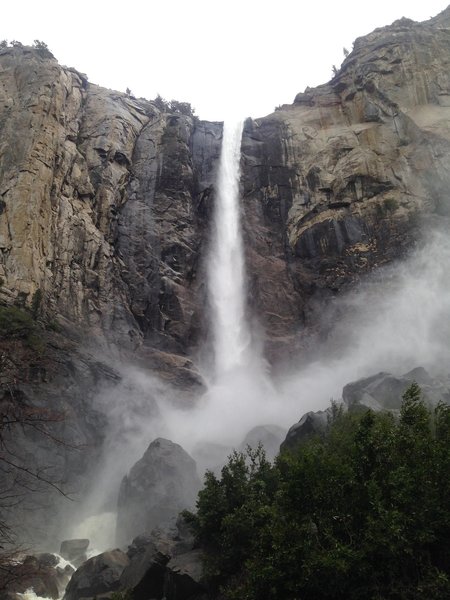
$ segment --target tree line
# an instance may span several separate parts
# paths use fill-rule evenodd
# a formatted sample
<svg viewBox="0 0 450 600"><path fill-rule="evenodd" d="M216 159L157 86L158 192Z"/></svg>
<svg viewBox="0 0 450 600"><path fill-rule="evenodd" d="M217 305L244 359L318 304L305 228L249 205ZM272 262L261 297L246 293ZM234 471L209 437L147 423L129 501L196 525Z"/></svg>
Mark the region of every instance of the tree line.
<svg viewBox="0 0 450 600"><path fill-rule="evenodd" d="M450 596L450 406L441 403L431 411L421 398L420 388L414 383L404 394L400 414L335 410L325 433L303 442L296 449L282 453L272 465L267 461L262 448L233 453L219 475L207 472L203 489L199 494L196 513L185 513L193 526L198 544L204 549L204 577L212 593L228 600L376 600L441 600Z"/></svg>

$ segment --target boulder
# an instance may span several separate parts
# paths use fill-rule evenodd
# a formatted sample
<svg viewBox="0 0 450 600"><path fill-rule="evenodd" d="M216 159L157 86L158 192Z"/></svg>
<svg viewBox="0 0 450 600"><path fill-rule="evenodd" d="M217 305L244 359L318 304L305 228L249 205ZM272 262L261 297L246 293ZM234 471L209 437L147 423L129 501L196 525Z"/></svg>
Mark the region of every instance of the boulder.
<svg viewBox="0 0 450 600"><path fill-rule="evenodd" d="M73 575L66 589L64 600L76 600L92 598L118 590L120 586L120 578L124 570L130 563L129 557L125 553L118 549L105 552L86 561Z"/></svg>
<svg viewBox="0 0 450 600"><path fill-rule="evenodd" d="M201 581L202 577L202 552L198 549L194 549L190 551L179 555L171 559L167 565L167 569L165 585L164 589L167 600L192 600L200 597L207 592Z"/></svg>
<svg viewBox="0 0 450 600"><path fill-rule="evenodd" d="M170 559L170 557L158 551L155 545L149 538L142 538L133 540L132 557L130 563L124 570L120 578L120 588L126 590L131 590L133 596L133 600L146 600L149 598L162 598L163 596L166 566Z"/></svg>
<svg viewBox="0 0 450 600"><path fill-rule="evenodd" d="M413 382L418 383L421 388L424 400L431 408L441 402L449 403L450 397L450 380L446 377L433 378L423 367L418 367L400 376L384 372L349 383L343 389L342 396L344 402L349 410L361 408L369 408L376 411L381 410L400 410L403 395Z"/></svg>
<svg viewBox="0 0 450 600"><path fill-rule="evenodd" d="M143 532L149 533L162 522L177 516L180 511L194 506L201 483L197 473L195 461L177 444L162 438L158 438L151 443L144 455L132 468L127 476L123 478L119 493L117 525L117 541L120 546Z"/></svg>
<svg viewBox="0 0 450 600"><path fill-rule="evenodd" d="M70 540L66 540L61 543L60 551L60 555L67 560L72 563L75 567L79 566L87 560L87 549L89 545L89 539L72 539Z"/></svg>
<svg viewBox="0 0 450 600"><path fill-rule="evenodd" d="M278 453L282 442L286 435L286 430L280 426L274 425L263 425L255 427L247 433L240 447L243 451L249 446L254 449L261 443L269 460L273 460Z"/></svg>
<svg viewBox="0 0 450 600"><path fill-rule="evenodd" d="M194 547L194 537L190 527L182 517L171 521L154 530L147 536L142 535L135 538L129 547L127 553L130 560L129 566L124 570L120 579L120 589L131 590L134 600L146 600L150 598L166 598L166 600L192 600L204 594L205 589L201 583L202 570L201 551Z"/></svg>
<svg viewBox="0 0 450 600"><path fill-rule="evenodd" d="M58 599L66 584L69 578L70 574L57 566L59 562L59 557L52 554L44 553L46 554L30 555L26 556L22 563L13 563L8 566L10 581L6 586L5 590L2 585L2 593L1 598L10 599L16 599L20 597L16 594L22 594L29 589L33 590L37 596L45 598Z"/></svg>
<svg viewBox="0 0 450 600"><path fill-rule="evenodd" d="M302 416L299 422L293 425L289 430L284 441L281 445L280 450L284 451L293 449L303 442L309 439L313 436L324 431L328 421L330 411L328 409L325 411L321 411L315 412L311 411Z"/></svg>

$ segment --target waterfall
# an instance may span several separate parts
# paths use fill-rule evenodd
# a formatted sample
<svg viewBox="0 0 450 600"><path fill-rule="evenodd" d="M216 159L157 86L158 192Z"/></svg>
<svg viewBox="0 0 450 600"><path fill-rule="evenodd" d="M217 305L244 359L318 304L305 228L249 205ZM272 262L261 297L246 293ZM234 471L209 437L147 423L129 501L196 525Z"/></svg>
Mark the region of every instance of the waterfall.
<svg viewBox="0 0 450 600"><path fill-rule="evenodd" d="M212 313L212 322L214 341L215 373L218 377L234 368L245 364L250 341L250 334L245 317L245 269L240 219L239 194L241 143L243 122L236 123L224 123L223 136L218 178L214 218L214 232L209 263L208 280L208 287Z"/></svg>

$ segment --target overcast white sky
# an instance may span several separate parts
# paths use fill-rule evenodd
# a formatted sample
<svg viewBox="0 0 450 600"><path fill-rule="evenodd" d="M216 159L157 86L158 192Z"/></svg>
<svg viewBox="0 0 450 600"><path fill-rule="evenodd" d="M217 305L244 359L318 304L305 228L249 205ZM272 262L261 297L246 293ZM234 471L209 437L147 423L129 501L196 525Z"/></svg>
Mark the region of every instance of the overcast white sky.
<svg viewBox="0 0 450 600"><path fill-rule="evenodd" d="M0 39L18 40L29 44L36 38L45 41L60 62L86 73L91 82L122 91L129 87L135 95L152 99L159 93L165 98L189 101L202 119L221 120L235 114L256 117L271 113L276 105L292 102L297 92L330 80L332 64L339 66L343 59L343 47L351 48L354 39L403 16L423 20L435 15L446 7L450 0L379 0L375 2L348 0L331 1L297 0L82 0L68 2L64 0L18 0L1 4Z"/></svg>

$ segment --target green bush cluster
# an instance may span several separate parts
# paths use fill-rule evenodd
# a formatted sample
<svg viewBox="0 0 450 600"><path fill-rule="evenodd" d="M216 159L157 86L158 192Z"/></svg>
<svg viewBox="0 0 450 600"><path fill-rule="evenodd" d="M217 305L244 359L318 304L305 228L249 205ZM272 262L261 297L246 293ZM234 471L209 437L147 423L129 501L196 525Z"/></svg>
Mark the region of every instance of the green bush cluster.
<svg viewBox="0 0 450 600"><path fill-rule="evenodd" d="M0 337L6 339L22 339L32 349L38 351L42 350L43 346L43 341L32 315L27 311L16 306L0 306Z"/></svg>
<svg viewBox="0 0 450 600"><path fill-rule="evenodd" d="M450 406L441 404L432 412L423 404L419 387L415 384L404 394L400 417L370 411L360 414L335 411L326 433L307 441L294 451L280 455L273 466L267 461L261 449L232 455L218 478L211 471L206 475L204 488L199 495L196 514L188 514L205 555L204 576L214 593L221 590L223 597L232 600L311 600L334 599L357 600L440 600L450 596Z"/></svg>

